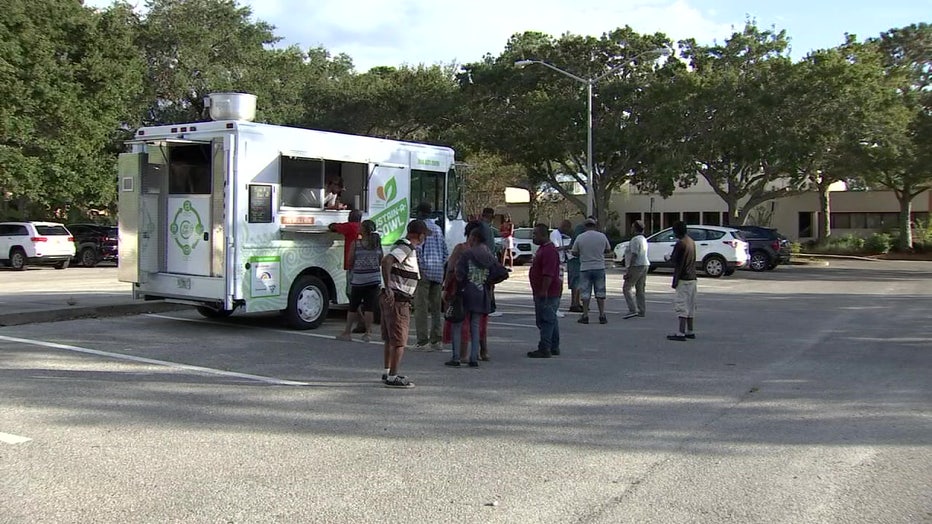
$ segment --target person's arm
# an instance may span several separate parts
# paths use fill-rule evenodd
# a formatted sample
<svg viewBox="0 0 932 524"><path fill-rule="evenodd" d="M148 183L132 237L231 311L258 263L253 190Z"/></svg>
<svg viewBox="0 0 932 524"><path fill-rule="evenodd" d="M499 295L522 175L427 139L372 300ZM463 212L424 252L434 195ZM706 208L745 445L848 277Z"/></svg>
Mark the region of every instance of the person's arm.
<svg viewBox="0 0 932 524"><path fill-rule="evenodd" d="M674 266L674 270L672 284L672 288L676 289L678 285L683 263L683 251L682 242L678 241L675 245L671 255L671 259Z"/></svg>
<svg viewBox="0 0 932 524"><path fill-rule="evenodd" d="M394 298L389 286L390 277L393 264L395 260L394 251L392 251L381 259L380 267L384 286L381 291L391 300Z"/></svg>

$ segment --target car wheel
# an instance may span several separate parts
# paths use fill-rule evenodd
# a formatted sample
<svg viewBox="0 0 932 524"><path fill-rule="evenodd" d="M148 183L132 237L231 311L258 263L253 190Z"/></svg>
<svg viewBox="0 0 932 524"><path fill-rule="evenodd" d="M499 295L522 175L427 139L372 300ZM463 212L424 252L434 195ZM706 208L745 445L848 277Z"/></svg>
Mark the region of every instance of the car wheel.
<svg viewBox="0 0 932 524"><path fill-rule="evenodd" d="M65 260L54 265L53 267L58 270L62 270L68 268L70 264L70 260Z"/></svg>
<svg viewBox="0 0 932 524"><path fill-rule="evenodd" d="M21 249L18 248L13 250L10 254L10 259L9 264L12 269L20 271L24 270L26 266L27 258L25 252Z"/></svg>
<svg viewBox="0 0 932 524"><path fill-rule="evenodd" d="M326 318L329 308L329 294L326 286L318 277L306 275L297 279L292 286L289 295L288 306L285 312L286 319L292 328L302 330L313 329L319 326Z"/></svg>
<svg viewBox="0 0 932 524"><path fill-rule="evenodd" d="M205 306L199 306L195 308L199 314L206 318L213 319L217 319L226 318L233 314L233 310L221 309L216 309Z"/></svg>
<svg viewBox="0 0 932 524"><path fill-rule="evenodd" d="M714 278L719 278L724 275L727 268L727 262L720 256L714 255L707 258L706 259L703 264L703 269L707 276Z"/></svg>
<svg viewBox="0 0 932 524"><path fill-rule="evenodd" d="M98 258L96 252L93 248L86 248L81 251L80 259L82 266L90 268L96 266L98 262Z"/></svg>
<svg viewBox="0 0 932 524"><path fill-rule="evenodd" d="M753 252L751 255L749 263L749 268L754 271L759 272L764 271L771 267L770 257L768 256L766 252L758 250Z"/></svg>

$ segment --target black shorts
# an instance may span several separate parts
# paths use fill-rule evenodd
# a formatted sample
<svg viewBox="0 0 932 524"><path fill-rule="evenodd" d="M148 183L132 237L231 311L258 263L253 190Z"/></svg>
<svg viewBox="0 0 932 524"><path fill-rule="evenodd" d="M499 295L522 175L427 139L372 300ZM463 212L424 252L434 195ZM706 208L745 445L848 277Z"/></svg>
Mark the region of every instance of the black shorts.
<svg viewBox="0 0 932 524"><path fill-rule="evenodd" d="M355 311L362 305L363 311L374 312L377 306L378 297L380 286L379 284L373 284L369 285L359 286L352 285L349 300L349 305L350 311Z"/></svg>

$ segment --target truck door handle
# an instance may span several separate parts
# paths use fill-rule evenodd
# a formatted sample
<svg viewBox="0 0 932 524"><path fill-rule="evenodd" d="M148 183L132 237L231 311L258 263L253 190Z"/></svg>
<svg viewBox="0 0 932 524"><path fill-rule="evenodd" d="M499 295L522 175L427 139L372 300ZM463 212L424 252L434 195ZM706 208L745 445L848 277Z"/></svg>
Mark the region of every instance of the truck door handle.
<svg viewBox="0 0 932 524"><path fill-rule="evenodd" d="M209 234L208 232L204 232L203 236L203 240L206 241L210 240L209 239Z"/></svg>

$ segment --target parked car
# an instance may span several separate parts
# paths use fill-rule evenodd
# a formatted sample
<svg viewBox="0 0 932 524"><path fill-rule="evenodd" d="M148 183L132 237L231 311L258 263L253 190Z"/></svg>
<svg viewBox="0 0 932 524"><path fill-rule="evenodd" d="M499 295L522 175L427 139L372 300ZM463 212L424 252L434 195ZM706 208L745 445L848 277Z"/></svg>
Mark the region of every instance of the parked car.
<svg viewBox="0 0 932 524"><path fill-rule="evenodd" d="M749 253L750 257L748 267L754 271L770 270L781 264L789 264L791 257L791 252L787 238L781 234L774 228L749 225L733 227L743 232L746 240L749 244Z"/></svg>
<svg viewBox="0 0 932 524"><path fill-rule="evenodd" d="M75 237L76 253L75 260L85 267L93 267L102 261L118 262L118 227L96 224L68 224L67 228Z"/></svg>
<svg viewBox="0 0 932 524"><path fill-rule="evenodd" d="M514 256L515 264L520 265L526 263L530 263L539 246L535 245L532 240L533 232L533 228L516 228L514 231L515 245ZM568 243L571 237L563 235L564 240ZM551 233L555 230L551 229Z"/></svg>
<svg viewBox="0 0 932 524"><path fill-rule="evenodd" d="M75 253L74 238L69 231L63 224L47 222L2 222L0 226L0 262L16 270L23 270L28 265L51 265L58 269L66 269Z"/></svg>
<svg viewBox="0 0 932 524"><path fill-rule="evenodd" d="M735 228L703 225L701 226L688 226L687 233L696 243L696 258L697 268L714 278L730 275L737 269L745 266L749 261L748 244L744 239L742 232ZM651 266L651 271L661 267L674 267L669 258L677 241L671 227L648 237L648 256ZM616 265L624 266L624 255L628 245L626 241L618 244L614 249L615 261Z"/></svg>

